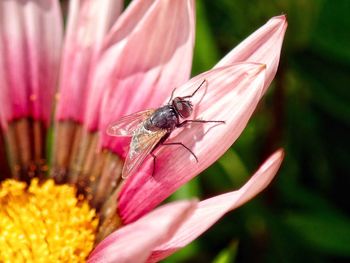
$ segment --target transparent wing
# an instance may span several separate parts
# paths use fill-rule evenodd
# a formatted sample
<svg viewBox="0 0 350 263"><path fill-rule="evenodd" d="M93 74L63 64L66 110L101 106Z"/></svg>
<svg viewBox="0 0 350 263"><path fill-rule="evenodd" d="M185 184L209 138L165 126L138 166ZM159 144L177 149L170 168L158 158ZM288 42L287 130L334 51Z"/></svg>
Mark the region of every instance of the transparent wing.
<svg viewBox="0 0 350 263"><path fill-rule="evenodd" d="M140 127L134 134L131 142L130 147L129 153L125 161L122 173L122 178L125 179L129 176L133 174L140 166L144 160L147 156L157 144L160 140L167 132L166 130L148 131L144 127Z"/></svg>
<svg viewBox="0 0 350 263"><path fill-rule="evenodd" d="M141 123L142 123L153 114L155 110L153 109L148 109L148 110L137 112L130 115L125 116L121 118L117 121L113 123L110 124L107 129L107 134L111 136L132 136L134 131L139 127Z"/></svg>

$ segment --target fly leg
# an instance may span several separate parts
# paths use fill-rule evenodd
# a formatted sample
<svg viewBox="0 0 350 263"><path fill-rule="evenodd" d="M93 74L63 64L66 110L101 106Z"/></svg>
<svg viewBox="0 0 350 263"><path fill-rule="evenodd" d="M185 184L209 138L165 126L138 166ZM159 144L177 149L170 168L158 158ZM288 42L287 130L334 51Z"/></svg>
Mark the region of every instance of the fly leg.
<svg viewBox="0 0 350 263"><path fill-rule="evenodd" d="M192 150L182 143L180 142L172 142L166 143L162 142L158 145L161 146L179 145L185 148L195 159L198 164L198 157L194 154ZM150 154L153 158L153 166L152 177L154 177L156 166L156 162L157 156L153 153L156 148L158 148L159 147L155 147L151 152Z"/></svg>
<svg viewBox="0 0 350 263"><path fill-rule="evenodd" d="M198 163L198 159L197 157L190 148L189 148L181 142L170 142L168 143L162 143L161 145L167 146L172 145L179 145L183 147L195 158L197 163Z"/></svg>
<svg viewBox="0 0 350 263"><path fill-rule="evenodd" d="M153 164L152 177L154 177L154 174L156 166L156 158L157 158L155 154L152 152L150 154L153 158Z"/></svg>
<svg viewBox="0 0 350 263"><path fill-rule="evenodd" d="M182 122L177 125L176 127L181 127L187 124L188 123L220 123L225 124L225 121L219 121L213 120L209 121L205 120L186 120Z"/></svg>
<svg viewBox="0 0 350 263"><path fill-rule="evenodd" d="M205 79L204 79L196 90L190 95L183 97L181 98L186 99L193 97L196 93L203 85L204 84L208 85L207 84L207 80Z"/></svg>
<svg viewBox="0 0 350 263"><path fill-rule="evenodd" d="M167 104L171 104L172 98L173 100L174 93L176 89L175 87L172 91L171 96Z"/></svg>
<svg viewBox="0 0 350 263"><path fill-rule="evenodd" d="M193 97L200 88L202 87L204 83L207 83L207 81L208 80L204 79L196 90L190 95L189 95L181 98L183 99L187 99ZM171 104L172 98L173 100L174 93L176 89L177 88L174 88L171 94L171 96L167 104Z"/></svg>

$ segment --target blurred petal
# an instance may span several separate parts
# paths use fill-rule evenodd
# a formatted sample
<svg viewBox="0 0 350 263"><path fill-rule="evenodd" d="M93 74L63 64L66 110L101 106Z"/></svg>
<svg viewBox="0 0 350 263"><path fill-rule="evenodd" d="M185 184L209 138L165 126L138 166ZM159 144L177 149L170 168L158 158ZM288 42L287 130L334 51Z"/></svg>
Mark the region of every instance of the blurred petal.
<svg viewBox="0 0 350 263"><path fill-rule="evenodd" d="M78 121L82 121L85 103L89 90L88 80L95 61L98 54L101 49L104 38L121 12L123 1L119 0L77 0L69 2L69 10L67 26L67 32L65 42L60 80L60 98L56 112L56 117L58 120L67 119Z"/></svg>
<svg viewBox="0 0 350 263"><path fill-rule="evenodd" d="M108 39L106 50L98 65L92 84L93 88L88 105L87 125L90 130L96 130L99 126L101 131L105 131L108 124L129 113L148 108L158 106L170 93L173 88L186 82L190 76L194 38L194 5L192 0L180 0L168 1L158 0L151 2L147 0L140 0L130 7L113 28L112 32ZM109 145L115 141L103 133L103 145ZM100 109L103 96L102 109ZM138 18L138 24L134 20Z"/></svg>
<svg viewBox="0 0 350 263"><path fill-rule="evenodd" d="M232 144L244 129L258 102L263 88L265 71L264 65L248 63L239 63L227 67L219 68L206 72L194 78L176 90L175 96L183 96L191 94L203 80L207 80L208 85L199 90L193 98L194 109L193 118L207 120L224 120L226 124L206 123L199 123L188 125L180 129L176 129L168 140L172 142L181 142L192 150L200 160L198 164L192 155L181 146L160 146L155 153L157 157L154 175L151 176L153 169L153 158L148 158L138 172L127 180L120 194L118 203L120 215L124 223L129 223L135 220L152 209L182 185L205 169L219 158Z"/></svg>
<svg viewBox="0 0 350 263"><path fill-rule="evenodd" d="M226 66L233 63L240 62L251 62L266 64L266 76L263 94L265 92L272 81L276 73L278 67L282 45L287 25L286 15L282 15L271 18L267 23L252 34L242 42L223 58L215 67L219 67Z"/></svg>
<svg viewBox="0 0 350 263"><path fill-rule="evenodd" d="M172 238L156 248L153 252L148 262L157 262L166 257L190 243L209 228L216 222L226 213L233 210L247 202L266 188L277 172L282 162L284 154L282 150L278 150L266 161L244 186L239 189L239 190L217 196L200 202L198 207L195 211L181 226L176 232Z"/></svg>
<svg viewBox="0 0 350 263"><path fill-rule="evenodd" d="M32 117L37 120L43 120L48 124L53 97L56 84L60 52L62 33L62 25L60 8L58 1L52 0L37 0L19 1L9 0L0 2L0 96L1 118L3 127L6 128L7 122L13 119L24 117Z"/></svg>
<svg viewBox="0 0 350 263"><path fill-rule="evenodd" d="M162 206L136 222L119 229L110 235L97 246L90 256L88 262L101 262L105 263L109 262L113 263L130 262L145 262L154 248L170 238L179 227L192 213L196 207L197 203L195 202L187 202L177 202Z"/></svg>

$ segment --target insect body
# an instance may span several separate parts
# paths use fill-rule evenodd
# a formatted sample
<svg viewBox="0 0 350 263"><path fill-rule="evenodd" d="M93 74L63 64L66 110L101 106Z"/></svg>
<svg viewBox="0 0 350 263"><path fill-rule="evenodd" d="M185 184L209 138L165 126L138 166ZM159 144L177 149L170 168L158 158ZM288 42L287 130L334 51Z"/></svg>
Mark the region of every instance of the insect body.
<svg viewBox="0 0 350 263"><path fill-rule="evenodd" d="M153 170L153 174L155 168L156 160L156 156L153 152L161 145L179 145L185 148L188 152L192 154L198 163L196 155L186 146L180 142L166 142L172 131L189 123L205 123L209 122L218 123L224 123L224 121L189 120L179 121L186 118L187 118L193 113L193 105L189 99L194 96L197 91L202 87L206 81L205 79L191 95L183 97L175 97L173 100L174 88L169 102L165 105L157 109L150 109L142 111L123 117L118 121L108 126L107 133L112 136L132 136L129 153L125 161L122 173L122 178L125 179L136 171L150 153L153 158L154 163Z"/></svg>

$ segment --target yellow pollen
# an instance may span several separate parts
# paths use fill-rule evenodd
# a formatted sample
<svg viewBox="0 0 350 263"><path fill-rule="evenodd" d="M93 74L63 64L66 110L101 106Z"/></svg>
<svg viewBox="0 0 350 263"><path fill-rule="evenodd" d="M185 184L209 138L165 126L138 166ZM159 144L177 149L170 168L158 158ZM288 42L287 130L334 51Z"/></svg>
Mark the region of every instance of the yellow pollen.
<svg viewBox="0 0 350 263"><path fill-rule="evenodd" d="M40 184L37 179L33 179L29 187L24 183L9 179L0 183L0 262L84 262L93 247L98 222L95 211L89 207L88 203L77 198L75 188L67 185L55 185L52 179Z"/></svg>

